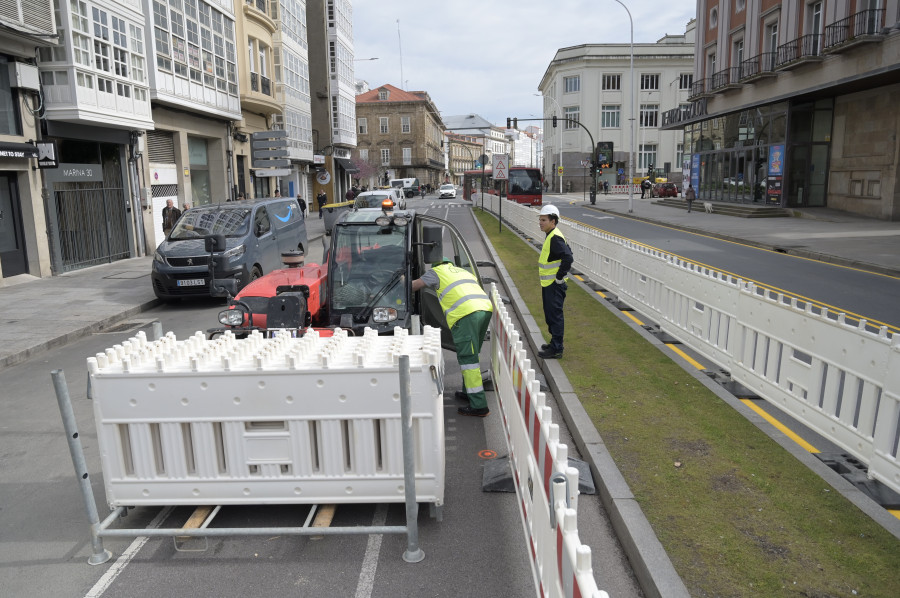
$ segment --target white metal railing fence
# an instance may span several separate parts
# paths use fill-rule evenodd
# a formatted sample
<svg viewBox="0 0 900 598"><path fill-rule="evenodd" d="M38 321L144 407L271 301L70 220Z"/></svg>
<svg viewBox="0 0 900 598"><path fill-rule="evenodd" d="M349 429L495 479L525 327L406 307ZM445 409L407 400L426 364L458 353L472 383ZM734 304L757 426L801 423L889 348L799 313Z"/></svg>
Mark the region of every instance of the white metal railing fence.
<svg viewBox="0 0 900 598"><path fill-rule="evenodd" d="M491 341L493 379L502 417L524 531L527 539L537 594L541 598L571 598L578 595L587 598L608 598L608 594L598 589L593 574L590 548L580 542L577 526L578 488L578 470L568 465L567 445L559 443L559 426L552 423L552 411L545 403L545 399L518 334L496 288L492 284L491 295L494 306Z"/></svg>
<svg viewBox="0 0 900 598"><path fill-rule="evenodd" d="M891 335L885 326L876 331L867 330L867 322L849 323L842 314L833 319L806 302L692 263L671 254L563 218L559 225L574 253L576 267L627 304L659 323L661 329L723 369L739 382L854 456L868 467L868 475L900 493L900 335ZM542 241L536 209L504 200L502 218L526 235ZM485 194L484 208L498 214L500 199Z"/></svg>

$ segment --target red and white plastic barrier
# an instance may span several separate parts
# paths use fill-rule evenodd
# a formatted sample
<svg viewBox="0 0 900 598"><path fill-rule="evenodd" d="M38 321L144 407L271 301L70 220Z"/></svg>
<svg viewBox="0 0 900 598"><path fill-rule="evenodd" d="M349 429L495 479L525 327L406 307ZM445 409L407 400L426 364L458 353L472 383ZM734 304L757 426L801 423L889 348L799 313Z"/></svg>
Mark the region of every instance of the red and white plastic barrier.
<svg viewBox="0 0 900 598"><path fill-rule="evenodd" d="M529 542L530 555L538 597L542 598L573 597L608 598L608 594L598 589L591 566L591 549L580 542L577 527L578 470L568 466L567 445L559 443L559 427L551 421L552 410L545 405L545 399L522 344L496 288L492 286L491 292L494 308L492 327L492 364L495 389L499 401L523 526Z"/></svg>

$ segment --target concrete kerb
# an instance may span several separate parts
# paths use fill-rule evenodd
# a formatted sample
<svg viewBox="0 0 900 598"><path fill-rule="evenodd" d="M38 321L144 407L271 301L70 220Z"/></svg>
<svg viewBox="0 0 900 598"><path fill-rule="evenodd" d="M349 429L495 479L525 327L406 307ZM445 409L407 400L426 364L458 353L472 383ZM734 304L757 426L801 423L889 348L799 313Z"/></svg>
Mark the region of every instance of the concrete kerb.
<svg viewBox="0 0 900 598"><path fill-rule="evenodd" d="M689 593L647 520L604 444L602 438L590 419L558 362L544 359L542 366L547 382L557 399L561 415L569 428L580 454L589 465L600 493L602 503L609 513L614 528L645 595L655 597L690 597ZM527 310L504 265L496 259L496 253L479 221L474 219L484 243L495 257L496 268L516 314L529 331L521 336L531 344L532 353L536 353L543 340L538 324ZM589 292L593 292L585 284L575 281ZM651 337L645 330L637 327L643 333ZM625 321L626 316L618 315Z"/></svg>

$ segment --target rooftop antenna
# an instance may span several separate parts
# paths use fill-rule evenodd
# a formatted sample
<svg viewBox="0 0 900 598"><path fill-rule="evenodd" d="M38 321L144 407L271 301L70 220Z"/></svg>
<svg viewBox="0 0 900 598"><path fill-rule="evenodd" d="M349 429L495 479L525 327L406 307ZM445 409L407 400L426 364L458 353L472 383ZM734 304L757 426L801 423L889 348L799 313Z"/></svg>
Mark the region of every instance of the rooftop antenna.
<svg viewBox="0 0 900 598"><path fill-rule="evenodd" d="M398 44L400 55L400 68L401 72L400 83L402 89L404 82L403 76L402 55L402 41L400 33L399 19L396 20L398 31Z"/></svg>

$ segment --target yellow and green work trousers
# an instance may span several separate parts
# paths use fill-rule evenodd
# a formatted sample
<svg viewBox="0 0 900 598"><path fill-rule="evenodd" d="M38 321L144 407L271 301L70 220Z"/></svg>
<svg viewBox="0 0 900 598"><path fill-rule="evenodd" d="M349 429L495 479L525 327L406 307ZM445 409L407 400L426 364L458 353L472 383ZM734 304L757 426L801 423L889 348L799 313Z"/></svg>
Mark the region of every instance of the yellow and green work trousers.
<svg viewBox="0 0 900 598"><path fill-rule="evenodd" d="M458 362L461 368L465 391L469 398L470 406L474 409L486 408L487 405L480 368L479 355L492 315L490 311L475 311L457 320L450 330L456 347Z"/></svg>

